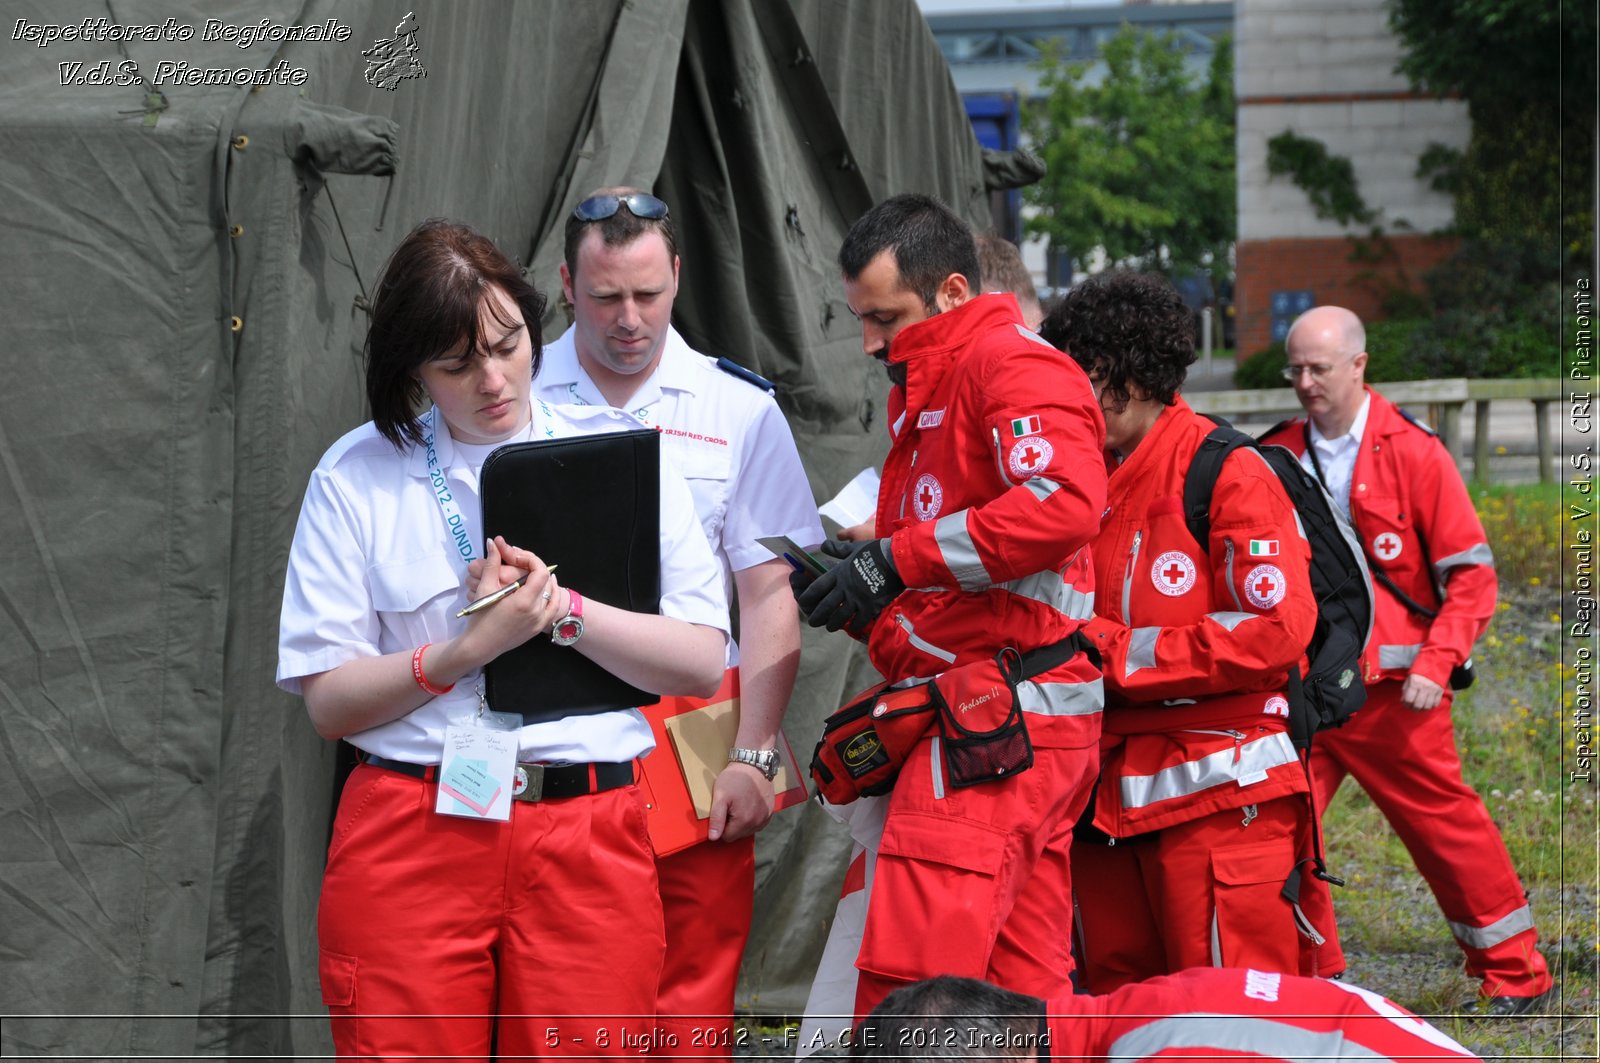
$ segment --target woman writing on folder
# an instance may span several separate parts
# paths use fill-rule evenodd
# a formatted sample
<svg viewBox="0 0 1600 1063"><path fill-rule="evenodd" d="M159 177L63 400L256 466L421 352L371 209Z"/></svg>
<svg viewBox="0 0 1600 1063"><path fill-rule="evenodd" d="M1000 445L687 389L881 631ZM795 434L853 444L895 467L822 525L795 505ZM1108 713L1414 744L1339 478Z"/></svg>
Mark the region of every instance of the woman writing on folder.
<svg viewBox="0 0 1600 1063"><path fill-rule="evenodd" d="M630 428L605 408L554 408L530 399L544 300L490 241L464 225L432 220L405 237L378 284L366 346L367 392L374 419L335 442L311 475L290 555L281 621L278 684L302 697L320 735L350 741L364 756L341 795L319 904L320 979L340 1056L606 1055L622 1036L648 1034L664 940L642 797L634 782L633 762L653 746L650 728L637 709L528 719L485 711L481 669L494 658L535 637L549 637L636 687L664 694L708 696L721 680L728 623L721 579L682 482L663 477L660 522L660 616L616 609L560 585L548 558L480 532L478 483L484 459L501 444ZM502 599L459 616L467 606L521 578L524 583ZM563 498L540 500L559 512Z"/></svg>

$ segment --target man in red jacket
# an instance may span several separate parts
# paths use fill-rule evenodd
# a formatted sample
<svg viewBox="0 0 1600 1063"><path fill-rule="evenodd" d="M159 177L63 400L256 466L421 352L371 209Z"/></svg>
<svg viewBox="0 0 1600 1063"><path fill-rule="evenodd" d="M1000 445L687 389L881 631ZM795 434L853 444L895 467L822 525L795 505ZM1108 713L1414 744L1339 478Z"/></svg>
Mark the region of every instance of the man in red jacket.
<svg viewBox="0 0 1600 1063"><path fill-rule="evenodd" d="M1162 1059L1247 1059L1263 1063L1315 1060L1357 1060L1417 1063L1481 1058L1423 1020L1377 994L1344 983L1247 969L1190 970L1128 986L1104 996L1066 996L1045 1001L963 978L942 977L899 990L884 1001L852 1039L851 1057L923 1060L1114 1060L1125 1063Z"/></svg>
<svg viewBox="0 0 1600 1063"><path fill-rule="evenodd" d="M1403 840L1445 914L1471 975L1482 980L1481 996L1467 1007L1490 1014L1515 1015L1531 1010L1551 985L1525 892L1482 798L1464 783L1450 715L1452 671L1463 665L1492 616L1497 591L1492 552L1452 457L1435 435L1364 384L1365 331L1358 317L1342 307L1324 306L1307 311L1292 326L1287 339L1287 376L1310 418L1281 424L1264 439L1293 449L1307 468L1320 476L1362 541L1375 579L1376 621L1362 666L1368 689L1366 706L1344 727L1317 735L1311 757L1319 807L1325 807L1347 773L1355 777Z"/></svg>
<svg viewBox="0 0 1600 1063"><path fill-rule="evenodd" d="M986 665L1008 646L1022 653L1065 644L1091 615L1094 583L1088 548L1104 507L1103 425L1086 377L1076 365L1025 328L1011 294L978 294L978 257L971 229L940 202L924 195L900 195L877 205L852 226L839 255L848 305L862 325L864 353L883 361L894 384L888 407L893 440L882 475L874 539L823 547L843 561L797 593L808 623L866 639L873 663L888 680L910 682ZM936 734L925 735L911 752L893 786L858 957L857 1015L863 1015L894 987L942 972L984 977L1018 991L1049 995L1067 991L1071 969L1068 855L1072 823L1082 811L1094 773L1102 696L1099 669L1082 652L1018 685L1016 696L1034 752L1031 768L969 786L952 785L945 747Z"/></svg>
<svg viewBox="0 0 1600 1063"><path fill-rule="evenodd" d="M1193 458L1215 423L1193 411L1177 392L1195 356L1190 313L1170 284L1157 276L1122 272L1099 275L1075 287L1048 315L1041 332L1085 369L1100 398L1107 426L1108 510L1093 547L1098 595L1088 632L1102 657L1107 691L1101 773L1092 828L1082 825L1072 855L1082 987L1099 994L1137 980L1197 966L1244 966L1289 973L1333 975L1343 968L1324 946L1331 929L1323 886L1309 876L1313 823L1307 775L1289 735L1288 673L1299 665L1317 620L1317 606L1308 571L1310 552L1294 506L1276 475L1254 449L1238 449L1223 464L1213 490L1207 541L1195 541L1183 509L1184 483Z"/></svg>

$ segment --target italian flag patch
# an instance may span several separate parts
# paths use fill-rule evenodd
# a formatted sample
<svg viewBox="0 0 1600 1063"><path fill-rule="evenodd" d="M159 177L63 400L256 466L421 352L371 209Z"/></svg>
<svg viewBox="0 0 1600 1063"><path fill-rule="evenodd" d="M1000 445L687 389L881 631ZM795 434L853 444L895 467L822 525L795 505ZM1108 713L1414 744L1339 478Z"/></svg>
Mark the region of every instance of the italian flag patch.
<svg viewBox="0 0 1600 1063"><path fill-rule="evenodd" d="M1012 420L1010 424L1012 435L1017 438L1041 434L1041 420L1036 414L1026 417Z"/></svg>
<svg viewBox="0 0 1600 1063"><path fill-rule="evenodd" d="M1258 540L1252 539L1249 543L1249 556L1256 557L1270 557L1279 555L1279 540Z"/></svg>

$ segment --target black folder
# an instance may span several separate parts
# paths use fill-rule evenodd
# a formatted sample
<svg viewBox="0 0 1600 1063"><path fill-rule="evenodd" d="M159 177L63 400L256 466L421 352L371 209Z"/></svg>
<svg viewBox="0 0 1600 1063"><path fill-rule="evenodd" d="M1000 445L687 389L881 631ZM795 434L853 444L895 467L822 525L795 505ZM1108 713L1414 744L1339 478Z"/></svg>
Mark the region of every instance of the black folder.
<svg viewBox="0 0 1600 1063"><path fill-rule="evenodd" d="M660 442L657 431L643 429L514 444L497 449L483 463L480 488L485 535L503 535L511 545L532 551L548 564L559 564L557 582L613 607L650 614L659 613ZM661 698L618 679L571 647L556 646L542 634L494 659L486 668L486 698L493 711L519 713L529 723L653 704Z"/></svg>

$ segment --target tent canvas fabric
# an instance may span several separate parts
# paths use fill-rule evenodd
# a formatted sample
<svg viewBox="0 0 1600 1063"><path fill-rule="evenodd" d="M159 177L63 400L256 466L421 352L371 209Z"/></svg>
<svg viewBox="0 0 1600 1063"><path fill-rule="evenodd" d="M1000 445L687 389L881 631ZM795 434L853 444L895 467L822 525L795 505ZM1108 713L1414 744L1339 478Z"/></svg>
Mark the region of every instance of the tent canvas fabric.
<svg viewBox="0 0 1600 1063"><path fill-rule="evenodd" d="M315 905L334 798L337 748L314 735L301 703L274 688L277 618L286 556L306 477L327 444L367 417L360 375L365 303L387 253L411 226L432 215L470 222L527 263L539 288L556 297L562 218L588 188L621 182L654 189L673 205L684 266L675 320L692 343L775 379L819 500L885 452L882 372L862 354L832 258L847 227L866 206L896 191L930 191L978 224L987 221L982 159L942 59L913 2L714 0L463 2L50 3L16 0L0 42L0 291L14 376L0 394L0 606L0 989L3 1053L120 1056L327 1053L317 976ZM742 1006L763 1014L798 1014L833 910L850 840L812 806L779 815L759 839L756 927L739 992ZM796 749L809 750L825 714L873 675L853 643L810 632L786 729ZM387 89L368 84L362 51L389 37L411 11L423 75ZM96 20L193 28L190 40L38 41L17 26L78 26ZM152 84L160 64L305 71L301 85ZM211 19L228 26L328 24L349 31L340 41L204 40ZM142 84L64 84L104 61L113 74L134 63ZM553 297L546 338L563 326Z"/></svg>

